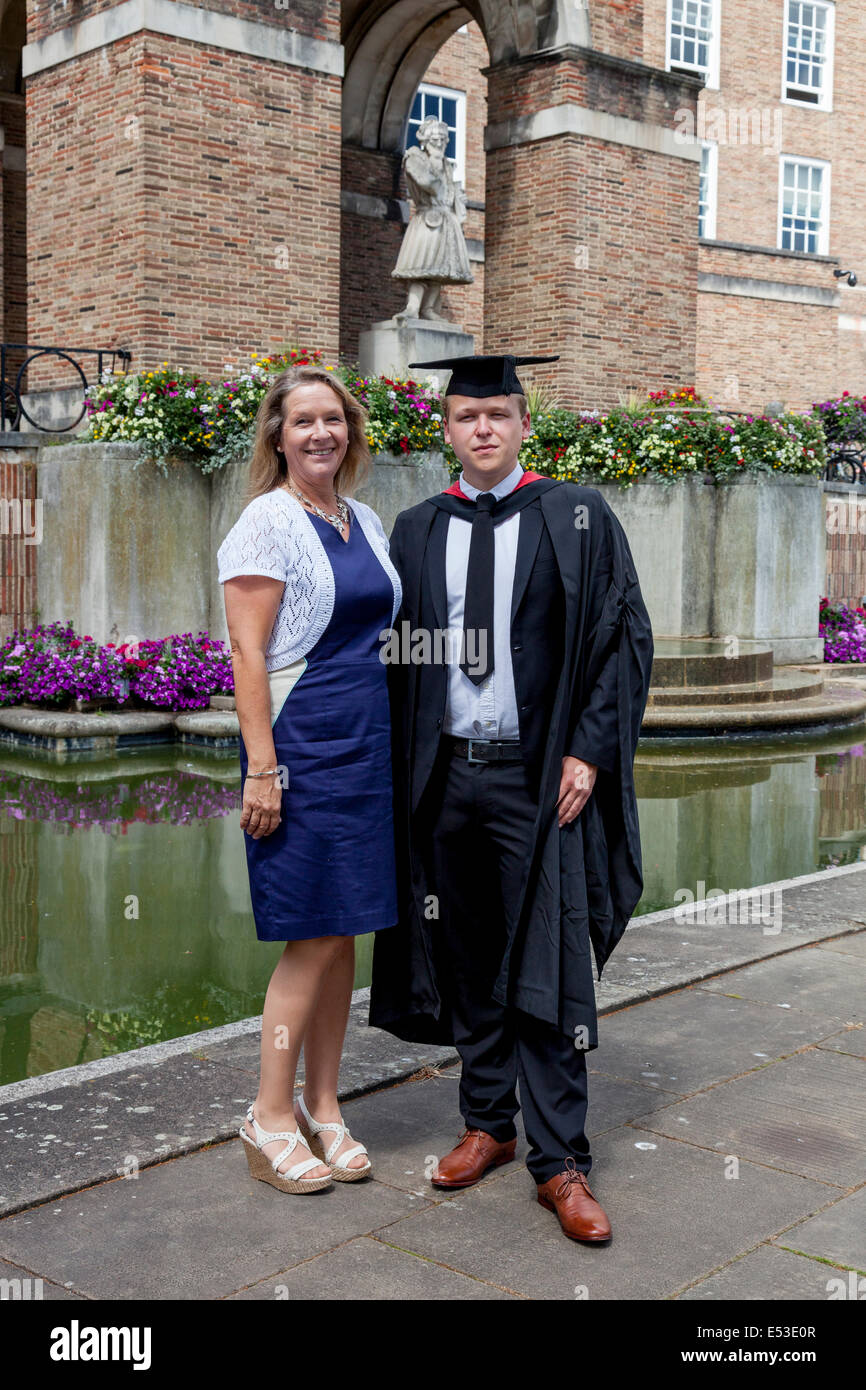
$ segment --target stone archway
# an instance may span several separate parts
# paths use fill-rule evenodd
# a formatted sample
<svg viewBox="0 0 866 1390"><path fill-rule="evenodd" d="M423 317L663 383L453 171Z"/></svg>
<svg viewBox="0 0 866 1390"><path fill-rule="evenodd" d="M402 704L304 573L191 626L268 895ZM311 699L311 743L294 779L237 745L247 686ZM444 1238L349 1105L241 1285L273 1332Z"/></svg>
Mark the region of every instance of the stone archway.
<svg viewBox="0 0 866 1390"><path fill-rule="evenodd" d="M385 257L379 221L379 262L369 264L370 322L394 312L381 293L400 244L400 157L407 114L417 85L434 53L469 17L477 22L488 47L483 332L484 351L559 351L561 363L538 373L572 406L610 406L625 392L691 381L696 371L698 148L679 139L677 126L684 110L695 112L700 82L645 62L642 0L624 8L563 0L342 0L342 33L345 55L343 99L343 274L374 242L372 217L389 218L390 247ZM367 221L357 216L347 236L347 220L366 209Z"/></svg>
<svg viewBox="0 0 866 1390"><path fill-rule="evenodd" d="M417 85L437 51L457 29L473 18L485 36L491 66L568 44L589 45L590 38L588 9L560 0L418 0L345 0L342 9L346 65L344 85L343 138L348 144L395 153L401 147L406 115Z"/></svg>

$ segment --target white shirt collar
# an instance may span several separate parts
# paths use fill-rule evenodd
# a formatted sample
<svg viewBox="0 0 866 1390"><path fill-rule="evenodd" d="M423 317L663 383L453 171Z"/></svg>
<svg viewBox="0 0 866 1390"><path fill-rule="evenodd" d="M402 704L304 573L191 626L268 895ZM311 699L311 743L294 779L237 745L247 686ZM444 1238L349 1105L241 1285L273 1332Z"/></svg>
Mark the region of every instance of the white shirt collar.
<svg viewBox="0 0 866 1390"><path fill-rule="evenodd" d="M482 491L491 491L497 500L509 494L517 485L524 471L519 462L510 473L492 488L488 489L481 489L474 487L466 481L464 474L461 470L459 481L459 486L464 495L471 500L475 500Z"/></svg>

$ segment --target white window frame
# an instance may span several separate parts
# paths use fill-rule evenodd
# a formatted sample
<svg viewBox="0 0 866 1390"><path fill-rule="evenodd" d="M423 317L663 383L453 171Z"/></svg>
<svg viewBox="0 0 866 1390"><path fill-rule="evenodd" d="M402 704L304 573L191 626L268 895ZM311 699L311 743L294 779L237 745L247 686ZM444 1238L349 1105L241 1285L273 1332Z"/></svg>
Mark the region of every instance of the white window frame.
<svg viewBox="0 0 866 1390"><path fill-rule="evenodd" d="M707 67L677 62L676 70L692 72L698 75L704 74L706 88L716 90L720 87L720 46L721 0L709 0L712 13L712 28ZM671 37L673 0L666 0L665 43L665 66L667 71L672 71Z"/></svg>
<svg viewBox="0 0 866 1390"><path fill-rule="evenodd" d="M456 158L452 161L454 178L462 183L465 189L466 145L466 113L467 99L466 92L447 88L434 84L421 82L413 95L412 106L419 92L456 100L456 132L455 136ZM409 131L407 118L406 143L408 143Z"/></svg>
<svg viewBox="0 0 866 1390"><path fill-rule="evenodd" d="M705 149L709 154L706 173L707 183L707 197L706 204L707 208L704 231L700 233L700 209L699 213L699 236L705 239L716 239L717 232L718 178L718 143L715 141L701 140L702 153Z"/></svg>
<svg viewBox="0 0 866 1390"><path fill-rule="evenodd" d="M783 21L781 91L781 101L785 104L790 104L815 110L832 111L833 96L835 33L835 3L831 0L786 0ZM827 15L826 29L827 43L827 51L826 62L823 69L824 79L818 102L788 95L787 65L788 57L788 33L792 3L808 3L825 11Z"/></svg>
<svg viewBox="0 0 866 1390"><path fill-rule="evenodd" d="M809 167L820 167L824 171L822 181L821 226L818 241L817 252L807 252L807 254L829 255L829 226L830 222L831 162L809 156L800 156L789 153L779 155L777 238L777 249L792 251L796 248L783 246L782 233L784 185L784 170L786 162Z"/></svg>

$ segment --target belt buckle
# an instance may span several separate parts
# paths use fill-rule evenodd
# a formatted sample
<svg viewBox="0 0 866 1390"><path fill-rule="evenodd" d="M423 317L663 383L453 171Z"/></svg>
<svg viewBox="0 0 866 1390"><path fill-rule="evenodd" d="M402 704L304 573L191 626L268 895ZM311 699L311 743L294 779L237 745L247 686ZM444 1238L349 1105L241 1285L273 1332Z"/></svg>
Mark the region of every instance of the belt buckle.
<svg viewBox="0 0 866 1390"><path fill-rule="evenodd" d="M472 752L473 743L480 742L485 742L486 740L470 739L467 740L468 751L467 756L467 762L471 764L482 764L489 760L473 757Z"/></svg>

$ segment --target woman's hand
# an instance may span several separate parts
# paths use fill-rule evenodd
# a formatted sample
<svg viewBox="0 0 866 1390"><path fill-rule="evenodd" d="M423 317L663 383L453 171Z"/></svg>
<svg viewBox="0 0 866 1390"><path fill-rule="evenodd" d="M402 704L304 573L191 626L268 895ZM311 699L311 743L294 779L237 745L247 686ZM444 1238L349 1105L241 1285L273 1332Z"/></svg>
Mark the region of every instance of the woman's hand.
<svg viewBox="0 0 866 1390"><path fill-rule="evenodd" d="M560 828L572 822L579 814L592 792L597 774L597 766L567 755L563 757L559 800L558 798L559 824Z"/></svg>
<svg viewBox="0 0 866 1390"><path fill-rule="evenodd" d="M249 777L244 779L242 810L240 820L240 828L256 840L272 833L280 822L281 818L282 787L279 773L267 778Z"/></svg>

